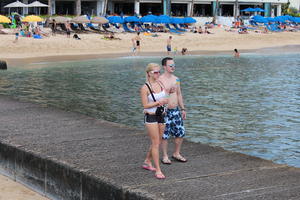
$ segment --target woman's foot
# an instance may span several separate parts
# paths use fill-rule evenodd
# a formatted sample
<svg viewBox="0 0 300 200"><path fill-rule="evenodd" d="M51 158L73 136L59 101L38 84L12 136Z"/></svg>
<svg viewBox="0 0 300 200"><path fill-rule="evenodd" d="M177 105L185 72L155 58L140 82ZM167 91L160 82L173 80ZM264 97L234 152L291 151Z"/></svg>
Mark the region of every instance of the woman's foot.
<svg viewBox="0 0 300 200"><path fill-rule="evenodd" d="M156 171L156 168L153 167L151 162L149 162L145 161L142 166L143 169L151 171Z"/></svg>
<svg viewBox="0 0 300 200"><path fill-rule="evenodd" d="M165 179L166 178L164 174L161 172L156 172L155 175L156 178L159 179Z"/></svg>

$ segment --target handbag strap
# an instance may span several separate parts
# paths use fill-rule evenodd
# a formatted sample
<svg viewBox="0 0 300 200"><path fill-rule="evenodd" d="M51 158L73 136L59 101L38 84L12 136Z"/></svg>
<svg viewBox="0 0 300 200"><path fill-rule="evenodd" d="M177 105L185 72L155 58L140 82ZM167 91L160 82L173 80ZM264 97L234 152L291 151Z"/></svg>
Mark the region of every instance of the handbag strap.
<svg viewBox="0 0 300 200"><path fill-rule="evenodd" d="M145 83L149 90L154 101L155 103L156 101L156 100L149 85L146 83Z"/></svg>

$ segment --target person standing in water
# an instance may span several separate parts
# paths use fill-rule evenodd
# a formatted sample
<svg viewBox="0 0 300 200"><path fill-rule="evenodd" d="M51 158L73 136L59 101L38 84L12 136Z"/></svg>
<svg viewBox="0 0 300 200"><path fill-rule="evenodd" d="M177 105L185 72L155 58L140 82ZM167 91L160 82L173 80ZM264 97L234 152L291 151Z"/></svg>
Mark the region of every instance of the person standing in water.
<svg viewBox="0 0 300 200"><path fill-rule="evenodd" d="M234 57L239 58L240 56L240 54L237 49L234 49Z"/></svg>

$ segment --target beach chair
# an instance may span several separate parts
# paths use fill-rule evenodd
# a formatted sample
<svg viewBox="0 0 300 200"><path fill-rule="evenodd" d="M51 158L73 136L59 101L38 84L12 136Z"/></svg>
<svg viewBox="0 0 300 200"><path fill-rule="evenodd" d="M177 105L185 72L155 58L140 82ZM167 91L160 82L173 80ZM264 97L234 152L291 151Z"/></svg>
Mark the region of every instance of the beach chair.
<svg viewBox="0 0 300 200"><path fill-rule="evenodd" d="M188 30L184 29L178 27L177 24L171 24L174 26L175 30L183 32L186 32Z"/></svg>
<svg viewBox="0 0 300 200"><path fill-rule="evenodd" d="M106 32L95 27L94 26L94 25L90 23L86 25L88 26L88 28L95 32L101 33L105 33Z"/></svg>
<svg viewBox="0 0 300 200"><path fill-rule="evenodd" d="M147 31L143 28L145 27L141 27L143 26L139 23L136 23L137 28L138 26L139 32L145 32Z"/></svg>
<svg viewBox="0 0 300 200"><path fill-rule="evenodd" d="M102 24L102 26L103 30L107 33L113 33L113 31L107 29L110 27L108 23L106 24Z"/></svg>
<svg viewBox="0 0 300 200"><path fill-rule="evenodd" d="M131 33L136 31L129 29L129 26L128 28L127 23L123 23L122 26L123 24L123 30L124 28L125 32L131 32Z"/></svg>
<svg viewBox="0 0 300 200"><path fill-rule="evenodd" d="M81 33L83 32L79 29L78 25L73 24L75 23L70 23L71 27L71 30L75 32L76 33Z"/></svg>
<svg viewBox="0 0 300 200"><path fill-rule="evenodd" d="M170 27L170 24L165 24L166 28L168 29L170 33L173 33L178 35L182 35L184 33L179 31L178 31L175 29Z"/></svg>

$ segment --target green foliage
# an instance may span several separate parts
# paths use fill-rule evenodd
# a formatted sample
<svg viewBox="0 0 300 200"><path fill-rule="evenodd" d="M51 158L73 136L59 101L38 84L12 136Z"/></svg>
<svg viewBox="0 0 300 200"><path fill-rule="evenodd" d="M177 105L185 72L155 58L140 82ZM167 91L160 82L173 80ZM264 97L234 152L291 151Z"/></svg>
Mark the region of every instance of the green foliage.
<svg viewBox="0 0 300 200"><path fill-rule="evenodd" d="M285 4L282 4L282 15L287 15L288 14L288 10L289 8L290 2L289 2Z"/></svg>

